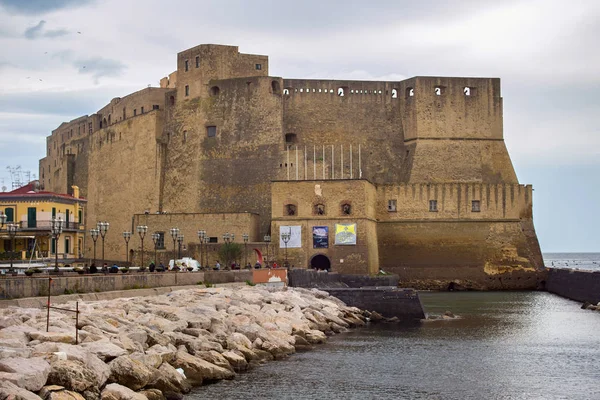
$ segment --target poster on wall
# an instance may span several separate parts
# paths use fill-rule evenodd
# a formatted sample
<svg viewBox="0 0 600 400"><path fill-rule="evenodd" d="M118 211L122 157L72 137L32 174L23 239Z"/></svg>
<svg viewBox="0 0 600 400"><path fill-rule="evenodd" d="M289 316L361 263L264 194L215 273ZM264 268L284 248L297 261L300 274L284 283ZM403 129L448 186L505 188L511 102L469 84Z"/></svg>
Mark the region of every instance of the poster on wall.
<svg viewBox="0 0 600 400"><path fill-rule="evenodd" d="M315 226L312 228L313 238L313 248L328 248L328 226Z"/></svg>
<svg viewBox="0 0 600 400"><path fill-rule="evenodd" d="M287 248L301 248L301 226L280 226L279 239L279 248L286 248L286 244L284 242L282 238L282 233L290 233L290 239L287 244Z"/></svg>
<svg viewBox="0 0 600 400"><path fill-rule="evenodd" d="M357 223L344 223L340 224L335 224L335 245L356 245L357 238L356 233L356 229Z"/></svg>

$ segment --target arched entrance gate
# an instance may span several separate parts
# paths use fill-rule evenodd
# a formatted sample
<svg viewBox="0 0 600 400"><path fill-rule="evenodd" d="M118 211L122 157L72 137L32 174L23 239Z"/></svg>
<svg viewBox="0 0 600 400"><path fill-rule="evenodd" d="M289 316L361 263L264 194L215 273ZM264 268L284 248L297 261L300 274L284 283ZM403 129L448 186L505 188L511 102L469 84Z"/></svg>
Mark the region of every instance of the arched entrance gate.
<svg viewBox="0 0 600 400"><path fill-rule="evenodd" d="M311 258L310 263L312 269L322 270L326 270L329 271L331 268L331 264L330 259L326 256L322 254L316 254Z"/></svg>

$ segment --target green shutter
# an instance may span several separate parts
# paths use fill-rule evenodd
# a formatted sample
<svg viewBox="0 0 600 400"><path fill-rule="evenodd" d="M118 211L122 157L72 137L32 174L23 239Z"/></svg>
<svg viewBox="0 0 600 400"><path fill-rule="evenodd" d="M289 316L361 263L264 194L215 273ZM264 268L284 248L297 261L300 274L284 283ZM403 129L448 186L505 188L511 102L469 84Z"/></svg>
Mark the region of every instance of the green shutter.
<svg viewBox="0 0 600 400"><path fill-rule="evenodd" d="M65 254L69 254L70 252L70 239L69 237L65 237L65 243L64 241L65 248L64 252Z"/></svg>
<svg viewBox="0 0 600 400"><path fill-rule="evenodd" d="M68 228L68 225L70 221L70 214L68 209L66 210L65 211L65 215L66 221L65 228Z"/></svg>
<svg viewBox="0 0 600 400"><path fill-rule="evenodd" d="M82 224L83 222L82 217L83 217L81 208L78 212L78 220L79 224Z"/></svg>
<svg viewBox="0 0 600 400"><path fill-rule="evenodd" d="M56 216L56 209L54 206L52 209L52 217L55 218Z"/></svg>
<svg viewBox="0 0 600 400"><path fill-rule="evenodd" d="M30 228L35 228L37 225L37 211L35 207L29 207L27 217L28 215L28 222L27 227Z"/></svg>
<svg viewBox="0 0 600 400"><path fill-rule="evenodd" d="M51 254L55 254L56 252L56 239L54 238L52 238L51 243Z"/></svg>
<svg viewBox="0 0 600 400"><path fill-rule="evenodd" d="M12 208L6 208L5 210L5 214L7 218L6 221L7 222L14 222L14 209Z"/></svg>

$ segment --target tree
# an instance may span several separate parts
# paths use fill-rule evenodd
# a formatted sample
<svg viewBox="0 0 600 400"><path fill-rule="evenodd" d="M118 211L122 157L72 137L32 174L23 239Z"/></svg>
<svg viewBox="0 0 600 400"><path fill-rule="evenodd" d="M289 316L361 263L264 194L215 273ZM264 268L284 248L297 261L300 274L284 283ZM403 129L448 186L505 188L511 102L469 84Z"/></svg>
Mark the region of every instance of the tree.
<svg viewBox="0 0 600 400"><path fill-rule="evenodd" d="M220 258L223 262L225 267L230 267L232 262L236 260L240 259L243 253L243 248L241 244L237 243L224 243L219 249L218 254Z"/></svg>

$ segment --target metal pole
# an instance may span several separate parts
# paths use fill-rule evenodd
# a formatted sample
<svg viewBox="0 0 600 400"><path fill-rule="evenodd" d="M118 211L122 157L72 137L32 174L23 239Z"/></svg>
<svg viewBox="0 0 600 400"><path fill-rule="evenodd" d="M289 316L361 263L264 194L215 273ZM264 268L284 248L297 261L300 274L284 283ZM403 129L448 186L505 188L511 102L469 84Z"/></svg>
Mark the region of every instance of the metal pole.
<svg viewBox="0 0 600 400"><path fill-rule="evenodd" d="M245 262L244 267L246 267L248 263L247 260L247 244L245 241L244 245L245 243Z"/></svg>
<svg viewBox="0 0 600 400"><path fill-rule="evenodd" d="M105 261L105 255L104 248L105 250L104 243L104 236L102 236L102 265L104 265Z"/></svg>
<svg viewBox="0 0 600 400"><path fill-rule="evenodd" d="M10 262L10 270L12 274L14 272L13 267L13 261L15 250L15 237L11 232L12 240L12 244Z"/></svg>
<svg viewBox="0 0 600 400"><path fill-rule="evenodd" d="M76 303L76 322L75 326L76 340L76 346L78 343L78 319L79 313L78 304L78 300Z"/></svg>
<svg viewBox="0 0 600 400"><path fill-rule="evenodd" d="M144 264L144 238L142 235L141 240L141 266L145 265Z"/></svg>
<svg viewBox="0 0 600 400"><path fill-rule="evenodd" d="M129 263L129 259L128 254L129 254L128 249L128 241L126 241L126 262Z"/></svg>
<svg viewBox="0 0 600 400"><path fill-rule="evenodd" d="M49 323L50 305L51 285L52 279L53 278L49 277L48 286L48 290L47 309L47 323L46 332L49 332Z"/></svg>
<svg viewBox="0 0 600 400"><path fill-rule="evenodd" d="M93 262L95 266L96 258L96 240L98 239L94 240L94 260Z"/></svg>
<svg viewBox="0 0 600 400"><path fill-rule="evenodd" d="M55 271L58 271L58 240L59 236L57 235L55 238Z"/></svg>
<svg viewBox="0 0 600 400"><path fill-rule="evenodd" d="M203 252L203 248L202 250L203 244L203 240L201 240L200 243L200 259L201 267L204 267Z"/></svg>

